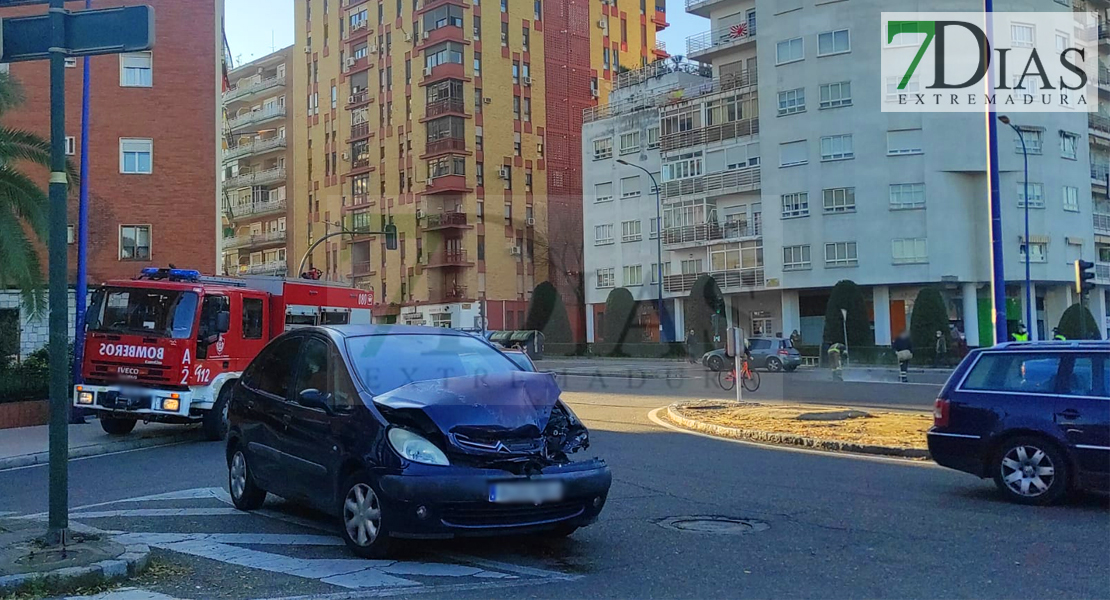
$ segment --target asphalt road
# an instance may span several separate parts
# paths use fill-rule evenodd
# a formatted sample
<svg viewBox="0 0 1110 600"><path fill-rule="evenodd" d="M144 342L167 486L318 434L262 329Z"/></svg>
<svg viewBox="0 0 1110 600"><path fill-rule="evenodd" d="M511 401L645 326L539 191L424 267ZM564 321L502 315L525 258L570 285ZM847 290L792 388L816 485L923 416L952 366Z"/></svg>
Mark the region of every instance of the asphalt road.
<svg viewBox="0 0 1110 600"><path fill-rule="evenodd" d="M71 505L110 504L78 510L74 520L101 528L149 536L164 567L160 576L139 579L138 586L179 598L254 598L317 595L328 598L402 594L450 598L526 597L531 598L804 598L1110 598L1110 512L1104 497L1083 497L1060 506L1032 509L999 501L991 484L927 464L828 455L743 444L674 431L650 420L649 411L669 403L665 395L636 392L568 392L564 395L592 430L593 452L608 460L615 480L602 520L563 541L531 538L419 543L405 548L400 561L379 563L352 576L345 573L370 563L351 562L326 519L275 500L259 515L231 511L222 499L227 472L220 443L192 443L71 462ZM0 473L0 511L31 513L45 509L47 469L38 467ZM702 533L665 528L661 520L691 516L731 517L750 521L740 534ZM183 491L158 498L140 497Z"/></svg>

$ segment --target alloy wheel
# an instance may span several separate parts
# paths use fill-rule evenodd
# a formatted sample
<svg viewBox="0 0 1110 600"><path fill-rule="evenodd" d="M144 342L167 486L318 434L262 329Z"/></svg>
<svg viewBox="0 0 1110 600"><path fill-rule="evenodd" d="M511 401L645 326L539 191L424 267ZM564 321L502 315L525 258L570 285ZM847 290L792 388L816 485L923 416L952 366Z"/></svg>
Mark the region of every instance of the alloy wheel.
<svg viewBox="0 0 1110 600"><path fill-rule="evenodd" d="M349 491L344 502L343 514L344 524L349 538L360 546L369 546L374 542L378 535L381 523L381 509L379 501L374 491L367 483L356 483Z"/></svg>
<svg viewBox="0 0 1110 600"><path fill-rule="evenodd" d="M231 492L234 498L241 498L246 487L246 460L241 451L236 451L232 459L230 471L230 482Z"/></svg>
<svg viewBox="0 0 1110 600"><path fill-rule="evenodd" d="M1056 469L1051 459L1046 452L1034 446L1026 445L1018 445L1011 448L1002 459L1000 468L1003 482L1012 492L1020 496L1032 498L1042 495L1051 488L1056 477Z"/></svg>

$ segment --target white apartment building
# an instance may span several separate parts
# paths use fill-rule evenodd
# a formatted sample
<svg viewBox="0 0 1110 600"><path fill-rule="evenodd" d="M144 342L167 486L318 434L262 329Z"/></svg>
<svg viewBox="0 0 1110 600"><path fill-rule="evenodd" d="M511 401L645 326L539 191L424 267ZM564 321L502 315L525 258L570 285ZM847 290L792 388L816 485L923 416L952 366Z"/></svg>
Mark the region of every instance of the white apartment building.
<svg viewBox="0 0 1110 600"><path fill-rule="evenodd" d="M687 38L687 58L712 66L712 83L658 101L664 256L664 292L675 315L675 331L682 331L682 300L700 274L711 273L726 296L727 320L757 334L786 334L798 328L807 343L819 344L828 294L838 280L849 279L866 288L877 344L885 345L907 325L914 298L923 285L940 285L954 319L973 346L990 342L990 261L988 185L983 114L883 114L884 89L895 89L880 77L880 12L968 10L967 1L935 0L926 7L910 0L687 0L687 11L711 19L710 30ZM1109 323L1106 286L1110 283L1110 201L1106 194L1106 174L1110 169L1110 118L1080 113L1012 114L1029 146L1031 272L1037 313L1029 328L1036 337L1047 338L1065 309L1073 303L1074 259L1096 260L1099 286L1089 302L1093 314ZM1022 148L1015 132L1000 123L999 136L1008 320L1025 321ZM608 290L598 284L617 286L631 256L650 266L644 247L623 248L619 220L629 219L623 204L609 216L587 197L586 266L593 274L586 285L589 303L603 303ZM618 153L622 111L613 110L616 129L591 122L583 135L586 179L605 173L607 165L593 150L610 136L614 155ZM1074 0L1017 0L995 3L999 11L1071 10ZM595 230L613 223L612 246L594 246ZM1100 30L1100 56L1110 56L1110 39ZM1060 32L1036 31L1035 24L1022 35L1051 36ZM1110 101L1109 85L1100 98Z"/></svg>

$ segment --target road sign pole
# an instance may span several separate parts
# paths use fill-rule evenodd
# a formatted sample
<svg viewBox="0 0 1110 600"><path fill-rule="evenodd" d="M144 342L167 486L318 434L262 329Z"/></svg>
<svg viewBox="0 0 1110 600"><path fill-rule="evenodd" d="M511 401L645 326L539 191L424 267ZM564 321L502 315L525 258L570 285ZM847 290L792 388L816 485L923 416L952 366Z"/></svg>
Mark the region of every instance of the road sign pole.
<svg viewBox="0 0 1110 600"><path fill-rule="evenodd" d="M48 542L55 544L65 544L68 530L68 413L69 399L68 380L70 369L67 358L68 332L67 261L67 186L65 148L65 17L64 0L51 0L49 12L51 28L50 45L50 90L51 170L49 188L49 220L48 235L49 277L49 387L50 409L49 444L49 495Z"/></svg>

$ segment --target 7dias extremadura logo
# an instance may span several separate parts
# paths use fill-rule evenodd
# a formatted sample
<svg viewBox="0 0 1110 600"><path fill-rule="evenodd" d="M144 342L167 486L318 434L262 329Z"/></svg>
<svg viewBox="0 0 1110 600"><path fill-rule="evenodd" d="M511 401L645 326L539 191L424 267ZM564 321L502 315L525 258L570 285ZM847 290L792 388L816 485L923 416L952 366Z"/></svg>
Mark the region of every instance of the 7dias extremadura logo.
<svg viewBox="0 0 1110 600"><path fill-rule="evenodd" d="M882 13L882 112L981 112L989 105L1008 112L1054 112L1067 111L1096 112L1098 97L1098 20L1093 13L1061 11L1029 13L994 13L989 25L985 13Z"/></svg>

